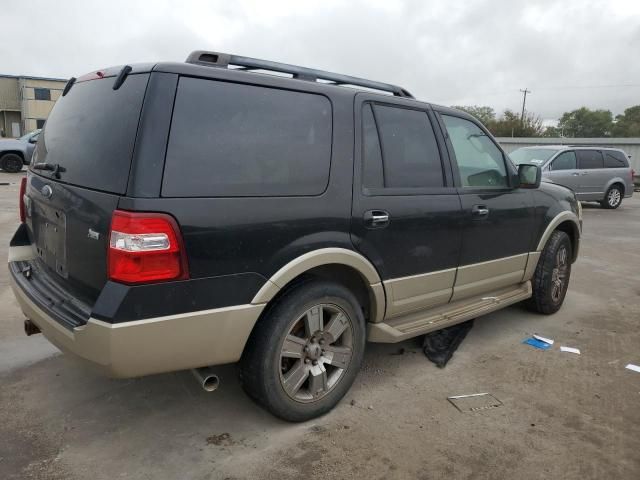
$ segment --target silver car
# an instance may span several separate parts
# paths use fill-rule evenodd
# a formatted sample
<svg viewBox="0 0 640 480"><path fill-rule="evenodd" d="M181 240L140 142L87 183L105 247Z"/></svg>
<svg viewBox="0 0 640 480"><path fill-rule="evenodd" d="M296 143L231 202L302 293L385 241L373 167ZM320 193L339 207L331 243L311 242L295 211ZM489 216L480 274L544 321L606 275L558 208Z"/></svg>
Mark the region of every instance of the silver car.
<svg viewBox="0 0 640 480"><path fill-rule="evenodd" d="M37 129L16 139L0 139L0 169L10 173L16 173L22 170L24 164L28 164L31 159L37 140L42 129Z"/></svg>
<svg viewBox="0 0 640 480"><path fill-rule="evenodd" d="M623 198L631 197L634 190L633 177L635 173L629 164L628 157L625 152L619 149L609 148L573 146L536 146L520 148L510 153L510 157L515 164L529 163L539 165L542 169L543 180L569 187L576 193L578 199L582 201L597 201L605 208L614 209L619 207Z"/></svg>

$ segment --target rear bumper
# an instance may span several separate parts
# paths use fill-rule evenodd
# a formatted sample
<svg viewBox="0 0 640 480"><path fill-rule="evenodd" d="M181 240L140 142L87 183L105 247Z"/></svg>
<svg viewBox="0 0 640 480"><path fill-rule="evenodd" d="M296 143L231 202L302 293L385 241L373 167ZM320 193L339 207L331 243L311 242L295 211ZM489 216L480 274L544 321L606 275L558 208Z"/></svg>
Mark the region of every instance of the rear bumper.
<svg viewBox="0 0 640 480"><path fill-rule="evenodd" d="M112 324L90 317L86 324L72 329L66 328L53 318L46 306L35 302L18 282L10 270L10 283L16 298L25 316L35 323L50 342L63 351L79 357L109 376L123 378L236 362L240 359L246 342L253 327L265 305L241 305Z"/></svg>

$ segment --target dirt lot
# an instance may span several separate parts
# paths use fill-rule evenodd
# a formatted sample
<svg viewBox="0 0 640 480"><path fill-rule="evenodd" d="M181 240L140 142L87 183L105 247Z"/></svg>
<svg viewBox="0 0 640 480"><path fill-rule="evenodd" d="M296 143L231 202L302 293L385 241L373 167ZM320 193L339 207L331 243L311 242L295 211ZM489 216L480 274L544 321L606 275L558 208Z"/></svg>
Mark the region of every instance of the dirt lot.
<svg viewBox="0 0 640 480"><path fill-rule="evenodd" d="M234 366L220 368L222 387L211 395L200 390L189 371L118 382L102 378L62 355L41 336L27 338L22 331L22 317L8 286L6 269L0 269L0 479L312 479L468 478L479 479L640 479L640 374L623 369L628 362L640 363L640 196L615 211L602 210L596 205L585 205L585 228L580 258L574 266L570 289L563 309L551 318L532 314L517 306L479 319L448 367L440 371L423 356L415 341L396 345L368 345L364 368L351 391L333 412L311 423L292 425L275 419L248 400L237 383ZM6 247L18 221L16 207L19 175L0 174L0 256L6 257ZM504 406L474 413L460 413L446 400L447 396L490 391ZM540 351L520 343L535 332L557 339L552 351ZM581 348L582 356L559 352L559 344Z"/></svg>

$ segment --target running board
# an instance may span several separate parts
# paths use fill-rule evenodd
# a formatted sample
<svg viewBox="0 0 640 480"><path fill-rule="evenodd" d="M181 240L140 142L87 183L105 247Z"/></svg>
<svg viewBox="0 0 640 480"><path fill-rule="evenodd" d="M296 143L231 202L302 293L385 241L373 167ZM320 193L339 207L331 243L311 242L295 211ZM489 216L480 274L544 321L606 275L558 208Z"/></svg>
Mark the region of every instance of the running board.
<svg viewBox="0 0 640 480"><path fill-rule="evenodd" d="M378 323L368 323L368 341L383 343L394 343L460 323L503 308L531 297L532 293L531 282L527 282L490 292L480 297L469 298L432 309L415 312Z"/></svg>

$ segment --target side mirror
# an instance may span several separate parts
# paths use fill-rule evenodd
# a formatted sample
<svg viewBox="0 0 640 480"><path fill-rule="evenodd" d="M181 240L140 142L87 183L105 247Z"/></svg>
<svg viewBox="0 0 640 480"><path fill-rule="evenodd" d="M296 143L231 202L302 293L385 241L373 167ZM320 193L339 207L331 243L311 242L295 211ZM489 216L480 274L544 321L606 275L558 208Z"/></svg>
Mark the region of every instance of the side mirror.
<svg viewBox="0 0 640 480"><path fill-rule="evenodd" d="M35 137L30 137L28 141L28 143L33 144L35 144L37 141L37 136Z"/></svg>
<svg viewBox="0 0 640 480"><path fill-rule="evenodd" d="M531 164L520 164L518 167L518 176L521 188L529 188L534 189L540 186L542 174L541 169L539 166Z"/></svg>

